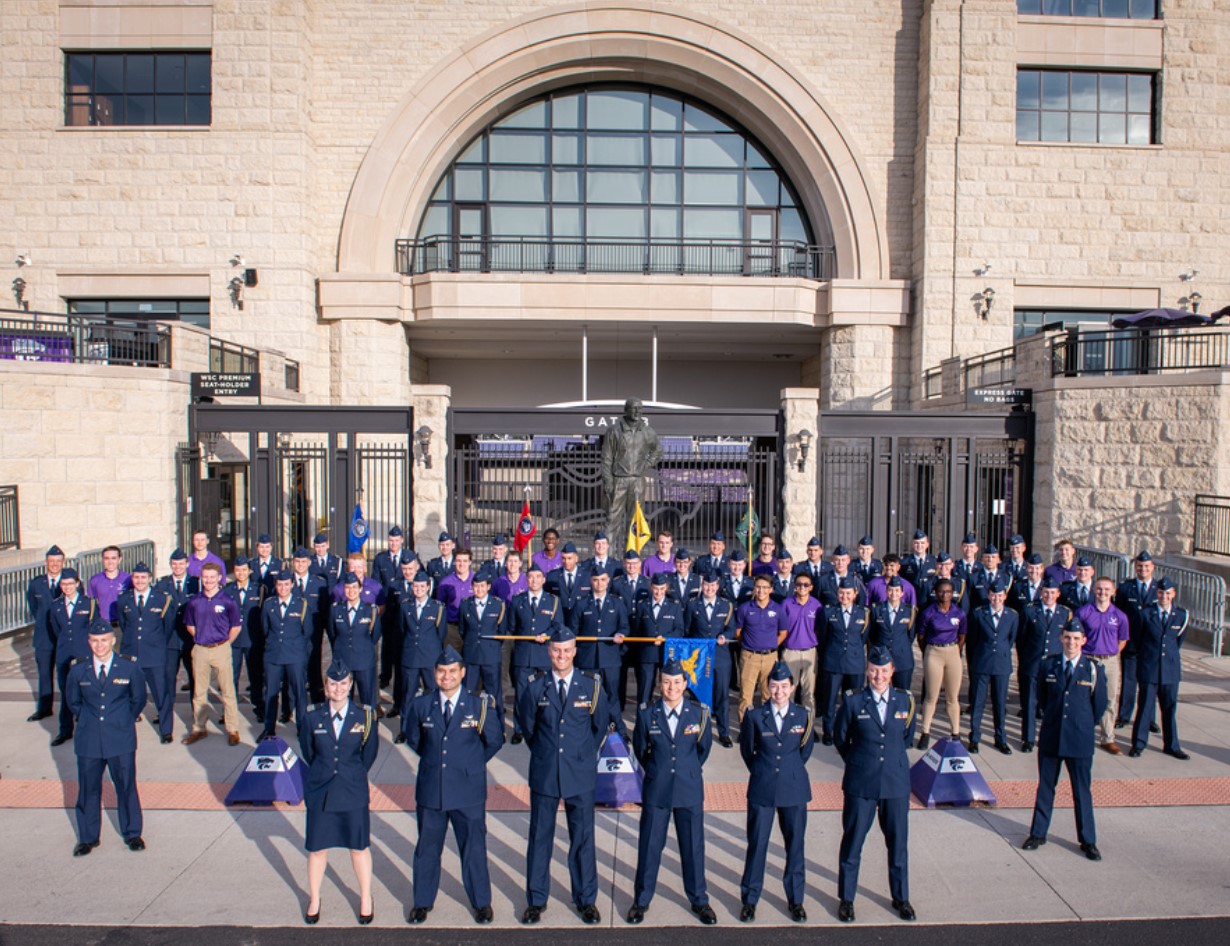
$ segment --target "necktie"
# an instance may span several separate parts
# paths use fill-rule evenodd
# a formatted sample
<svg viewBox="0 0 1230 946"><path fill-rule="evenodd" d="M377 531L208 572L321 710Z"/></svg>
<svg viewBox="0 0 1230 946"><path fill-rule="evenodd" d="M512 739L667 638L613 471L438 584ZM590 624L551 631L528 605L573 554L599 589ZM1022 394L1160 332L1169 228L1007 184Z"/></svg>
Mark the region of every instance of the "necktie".
<svg viewBox="0 0 1230 946"><path fill-rule="evenodd" d="M1080 589L1079 599L1081 604L1087 603L1088 597L1086 588L1082 585Z"/></svg>
<svg viewBox="0 0 1230 946"><path fill-rule="evenodd" d="M142 594L138 596L137 602L139 611L144 609L145 597L146 595Z"/></svg>
<svg viewBox="0 0 1230 946"><path fill-rule="evenodd" d="M879 720L882 725L884 724L886 716L887 702L885 697L878 697L876 700L876 709Z"/></svg>
<svg viewBox="0 0 1230 946"><path fill-rule="evenodd" d="M98 668L98 681L100 686L104 686L107 681L107 674L105 665L100 664Z"/></svg>
<svg viewBox="0 0 1230 946"><path fill-rule="evenodd" d="M538 607L539 597L532 597L530 600L532 610L536 610Z"/></svg>
<svg viewBox="0 0 1230 946"><path fill-rule="evenodd" d="M561 679L558 682L558 691L561 704L566 706L567 694L567 688L565 680Z"/></svg>
<svg viewBox="0 0 1230 946"><path fill-rule="evenodd" d="M305 594L305 581L301 578L298 583L299 590L301 594Z"/></svg>
<svg viewBox="0 0 1230 946"><path fill-rule="evenodd" d="M48 581L49 590L54 592L56 585L56 578L49 576Z"/></svg>
<svg viewBox="0 0 1230 946"><path fill-rule="evenodd" d="M1148 589L1148 585L1143 580L1139 584L1139 595L1142 603L1147 595Z"/></svg>
<svg viewBox="0 0 1230 946"><path fill-rule="evenodd" d="M1065 685L1070 684L1073 676L1074 669L1073 662L1065 660Z"/></svg>
<svg viewBox="0 0 1230 946"><path fill-rule="evenodd" d="M246 599L246 590L241 588L239 591L239 602L242 608L244 604Z"/></svg>
<svg viewBox="0 0 1230 946"><path fill-rule="evenodd" d="M1163 627L1165 627L1169 620L1169 611L1162 611L1161 615Z"/></svg>
<svg viewBox="0 0 1230 946"><path fill-rule="evenodd" d="M781 732L784 718L783 714L775 710L774 713L775 723L775 727L778 734L782 733Z"/></svg>
<svg viewBox="0 0 1230 946"><path fill-rule="evenodd" d="M1000 619L1000 614L993 612L992 616L993 620L993 625L996 630Z"/></svg>
<svg viewBox="0 0 1230 946"><path fill-rule="evenodd" d="M1048 608L1045 612L1046 619L1048 623L1053 619L1053 611Z"/></svg>
<svg viewBox="0 0 1230 946"><path fill-rule="evenodd" d="M417 606L416 613L416 619L421 619L423 612L424 607L424 603L420 602Z"/></svg>
<svg viewBox="0 0 1230 946"><path fill-rule="evenodd" d="M175 584L177 596L182 595L183 591L183 584L182 580L177 580Z"/></svg>
<svg viewBox="0 0 1230 946"><path fill-rule="evenodd" d="M568 591L571 592L573 585L573 577L570 573L566 573L566 586Z"/></svg>
<svg viewBox="0 0 1230 946"><path fill-rule="evenodd" d="M318 559L318 566L323 570L326 566L326 561L323 557Z"/></svg>
<svg viewBox="0 0 1230 946"><path fill-rule="evenodd" d="M600 613L602 609L605 598L597 598L595 600L596 610Z"/></svg>
<svg viewBox="0 0 1230 946"><path fill-rule="evenodd" d="M452 701L446 699L444 709L444 723L446 727L450 724L453 713L453 706Z"/></svg>

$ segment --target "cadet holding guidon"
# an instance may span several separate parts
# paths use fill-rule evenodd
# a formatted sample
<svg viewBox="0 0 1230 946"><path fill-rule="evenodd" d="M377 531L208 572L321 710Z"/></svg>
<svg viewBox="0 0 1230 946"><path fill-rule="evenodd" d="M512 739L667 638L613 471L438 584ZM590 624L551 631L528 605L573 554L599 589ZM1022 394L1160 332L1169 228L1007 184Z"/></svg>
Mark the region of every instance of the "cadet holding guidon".
<svg viewBox="0 0 1230 946"><path fill-rule="evenodd" d="M892 906L902 919L913 920L916 914L909 900L908 865L908 818L910 799L910 767L907 751L914 735L915 701L910 691L890 686L895 667L890 652L884 647L873 647L866 665L867 685L846 691L837 713L834 735L836 747L846 765L842 785L844 798L842 819L843 833L839 856L839 920L851 923L855 918L853 904L857 889L862 847L872 823L878 817L888 852L888 870Z"/></svg>
<svg viewBox="0 0 1230 946"><path fill-rule="evenodd" d="M718 596L721 578L717 572L710 570L702 575L702 595L690 603L685 619L688 638L715 639L713 674L713 718L716 724L719 744L727 748L732 748L729 723L729 701L732 666L730 647L733 636L731 625L734 614L734 605L727 599Z"/></svg>
<svg viewBox="0 0 1230 946"><path fill-rule="evenodd" d="M712 740L708 709L685 697L687 679L680 661L671 660L661 668L661 697L639 710L632 747L645 772L633 901L626 918L629 924L641 923L653 897L669 824L673 817L680 852L683 886L693 913L707 926L718 921L709 903L705 878L703 765L710 752Z"/></svg>
<svg viewBox="0 0 1230 946"><path fill-rule="evenodd" d="M166 594L150 587L151 572L145 562L139 562L132 570L132 589L121 594L116 604L121 634L120 653L135 659L143 674L158 717L155 721L159 726L162 745L173 742L175 683L179 660L179 642L172 620L167 619L172 605Z"/></svg>
<svg viewBox="0 0 1230 946"><path fill-rule="evenodd" d="M463 884L478 924L490 923L493 918L486 841L486 766L503 745L503 729L492 698L461 686L467 668L453 647L445 647L434 666L436 688L412 700L401 725L406 744L420 757L414 794L418 836L413 862L413 905L407 917L410 924L423 924L434 904L439 888L440 865L447 829L451 823L460 854Z"/></svg>
<svg viewBox="0 0 1230 946"><path fill-rule="evenodd" d="M749 709L741 724L740 751L750 774L747 792L747 828L748 846L741 883L741 922L752 922L763 887L767 850L774 819L780 824L786 853L784 879L790 917L796 922L805 922L805 841L808 804L812 797L806 765L814 746L814 718L812 709L792 703L794 684L788 666L779 660L769 672L769 701L757 708Z"/></svg>
<svg viewBox="0 0 1230 946"><path fill-rule="evenodd" d="M668 596L671 579L664 573L657 573L651 580L651 598L638 604L631 620L634 636L659 639L683 637L685 633L684 617L681 604ZM663 647L661 643L642 643L635 645L639 658L636 668L637 700L642 707L648 705L653 697L655 679L662 662Z"/></svg>
<svg viewBox="0 0 1230 946"><path fill-rule="evenodd" d="M135 757L137 745L135 724L147 701L144 677L134 658L114 653L115 634L109 623L100 621L90 625L88 636L89 656L76 660L69 670L63 697L78 725L73 739L78 765L78 796L76 807L78 842L73 851L74 856L88 855L99 843L101 826L102 778L104 770L109 771L115 789L120 830L129 850L140 851L146 847L142 839L143 820L136 784Z"/></svg>
<svg viewBox="0 0 1230 946"><path fill-rule="evenodd" d="M601 918L596 903L598 888L594 831L594 816L597 758L609 720L601 679L598 674L575 669L576 643L574 632L562 628L553 633L549 647L551 671L531 677L517 703L517 718L531 753L528 780L531 793L531 814L527 863L527 905L520 922L530 924L539 922L550 892L550 869L557 811L562 798L569 830L569 868L572 898L586 924L598 924Z"/></svg>

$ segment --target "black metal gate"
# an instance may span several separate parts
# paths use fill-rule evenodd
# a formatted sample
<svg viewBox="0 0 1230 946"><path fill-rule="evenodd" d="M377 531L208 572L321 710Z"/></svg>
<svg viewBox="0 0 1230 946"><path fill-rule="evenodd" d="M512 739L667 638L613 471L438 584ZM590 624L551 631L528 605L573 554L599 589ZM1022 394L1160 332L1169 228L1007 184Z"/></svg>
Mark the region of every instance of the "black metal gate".
<svg viewBox="0 0 1230 946"><path fill-rule="evenodd" d="M606 526L606 509L601 480L601 436L619 418L620 408L542 409L537 411L455 410L451 413L450 528L484 558L494 534L512 535L527 497L540 532L552 526L587 555L594 532ZM652 530L669 529L675 535L675 546L703 552L713 531L723 529L734 547L735 529L751 503L764 530L776 532L781 521L780 445L779 412L768 411L703 412L646 408L646 416L660 437L664 453L656 475L648 483L643 508ZM625 538L612 536L612 549L622 550Z"/></svg>
<svg viewBox="0 0 1230 946"><path fill-rule="evenodd" d="M316 532L328 533L333 551L344 550L354 505L359 502L373 535L380 536L395 523L412 532L412 412L410 408L278 407L200 403L189 408L189 442L179 448L180 543L185 547L193 529L205 529L224 557L254 552L255 537L265 531L274 538L275 554L287 553L299 545L310 546Z"/></svg>
<svg viewBox="0 0 1230 946"><path fill-rule="evenodd" d="M993 543L1003 547L1014 532L1030 538L1031 524L1033 414L1016 412L1002 415L948 415L929 412L906 414L827 412L821 415L817 492L820 534L828 548L841 543L853 547L864 534L871 534L879 551L909 551L913 531L921 527L931 536L933 549L956 551L965 532L975 532L981 544Z"/></svg>

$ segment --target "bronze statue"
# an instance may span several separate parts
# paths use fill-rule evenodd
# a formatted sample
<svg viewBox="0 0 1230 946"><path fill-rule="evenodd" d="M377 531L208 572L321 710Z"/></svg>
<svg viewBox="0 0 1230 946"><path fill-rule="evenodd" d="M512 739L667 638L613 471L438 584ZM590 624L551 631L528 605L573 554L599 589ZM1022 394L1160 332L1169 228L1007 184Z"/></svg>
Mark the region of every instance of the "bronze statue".
<svg viewBox="0 0 1230 946"><path fill-rule="evenodd" d="M637 503L641 498L645 475L656 471L662 452L657 434L644 418L642 401L630 397L625 403L622 419L605 434L602 447L602 476L608 504L608 517L607 532L613 543L621 543L627 534Z"/></svg>

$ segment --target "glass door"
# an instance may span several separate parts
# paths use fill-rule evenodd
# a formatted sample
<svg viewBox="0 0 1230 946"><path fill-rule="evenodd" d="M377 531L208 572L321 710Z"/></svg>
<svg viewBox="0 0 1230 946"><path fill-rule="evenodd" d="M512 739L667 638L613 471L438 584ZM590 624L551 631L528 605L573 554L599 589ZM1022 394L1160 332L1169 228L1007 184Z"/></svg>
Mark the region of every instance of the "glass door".
<svg viewBox="0 0 1230 946"><path fill-rule="evenodd" d="M779 268L777 257L778 227L778 211L774 209L746 209L745 232L746 236L744 270L745 275L775 275Z"/></svg>
<svg viewBox="0 0 1230 946"><path fill-rule="evenodd" d="M490 268L489 251L489 234L487 204L483 203L455 203L454 208L453 232L455 243L454 271L463 272L488 272Z"/></svg>

